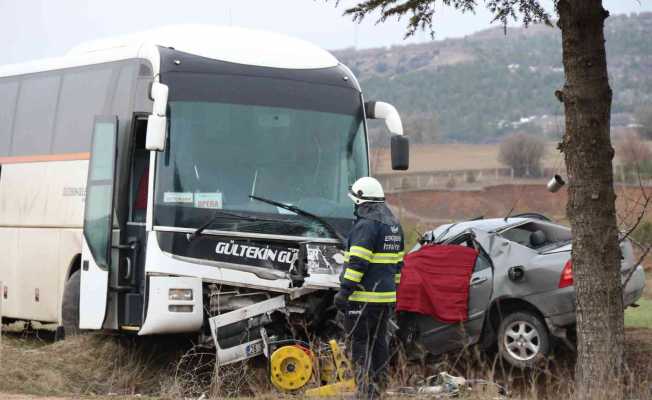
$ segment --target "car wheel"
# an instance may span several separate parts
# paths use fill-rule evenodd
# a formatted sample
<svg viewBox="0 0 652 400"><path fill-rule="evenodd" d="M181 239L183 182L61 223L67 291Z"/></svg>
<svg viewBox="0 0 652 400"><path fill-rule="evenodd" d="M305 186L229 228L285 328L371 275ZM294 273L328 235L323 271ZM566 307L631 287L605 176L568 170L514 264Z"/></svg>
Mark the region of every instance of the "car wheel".
<svg viewBox="0 0 652 400"><path fill-rule="evenodd" d="M497 338L499 351L501 357L514 367L523 369L532 368L543 359L547 358L550 348L550 339L547 328L541 319L534 314L526 311L511 313L501 321Z"/></svg>
<svg viewBox="0 0 652 400"><path fill-rule="evenodd" d="M65 336L71 336L79 334L79 309L80 289L81 271L78 270L71 275L65 285L62 304L62 323Z"/></svg>

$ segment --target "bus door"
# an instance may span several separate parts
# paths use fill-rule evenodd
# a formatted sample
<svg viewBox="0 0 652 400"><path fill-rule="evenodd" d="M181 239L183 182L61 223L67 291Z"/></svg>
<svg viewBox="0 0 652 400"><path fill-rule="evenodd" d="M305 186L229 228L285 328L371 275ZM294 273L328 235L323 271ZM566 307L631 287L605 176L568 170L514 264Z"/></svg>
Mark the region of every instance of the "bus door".
<svg viewBox="0 0 652 400"><path fill-rule="evenodd" d="M86 190L84 221L82 244L82 265L80 289L80 329L101 329L106 315L111 258L116 160L118 119L115 115L110 117L96 117L93 132Z"/></svg>
<svg viewBox="0 0 652 400"><path fill-rule="evenodd" d="M146 218L149 187L149 175L150 153L146 148L147 115L135 114L133 128L132 137L128 195L129 199L128 217L125 228L121 230L120 260L117 277L118 287L118 321L120 329L135 331L142 325L143 312L145 275L144 270L144 250L146 246Z"/></svg>

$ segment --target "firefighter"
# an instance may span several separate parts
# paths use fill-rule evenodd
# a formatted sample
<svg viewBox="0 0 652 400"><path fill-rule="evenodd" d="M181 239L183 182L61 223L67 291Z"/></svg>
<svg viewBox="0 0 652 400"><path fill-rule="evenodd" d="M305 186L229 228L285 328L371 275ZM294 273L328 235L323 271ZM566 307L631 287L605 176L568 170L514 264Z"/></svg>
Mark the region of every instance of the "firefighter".
<svg viewBox="0 0 652 400"><path fill-rule="evenodd" d="M380 183L372 177L364 177L357 180L351 187L348 194L355 204L355 221L347 241L344 269L340 278L340 290L334 297L335 306L345 314L344 323L348 338L351 342L352 357L356 370L356 381L360 398L378 398L385 385L387 366L390 359L387 340L388 321L396 303L396 288L399 281L404 252L404 243L403 232L398 220L392 213L385 203L384 192Z"/></svg>

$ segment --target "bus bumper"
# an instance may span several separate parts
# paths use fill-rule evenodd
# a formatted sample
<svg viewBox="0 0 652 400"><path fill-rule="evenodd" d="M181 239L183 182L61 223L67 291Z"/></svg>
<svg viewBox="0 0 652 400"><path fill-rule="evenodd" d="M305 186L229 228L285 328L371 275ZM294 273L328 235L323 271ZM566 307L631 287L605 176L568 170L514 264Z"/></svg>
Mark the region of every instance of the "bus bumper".
<svg viewBox="0 0 652 400"><path fill-rule="evenodd" d="M149 280L149 294L146 306L145 321L137 335L164 334L190 332L196 332L200 330L203 323L203 307L202 280L198 278L169 276L151 276Z"/></svg>

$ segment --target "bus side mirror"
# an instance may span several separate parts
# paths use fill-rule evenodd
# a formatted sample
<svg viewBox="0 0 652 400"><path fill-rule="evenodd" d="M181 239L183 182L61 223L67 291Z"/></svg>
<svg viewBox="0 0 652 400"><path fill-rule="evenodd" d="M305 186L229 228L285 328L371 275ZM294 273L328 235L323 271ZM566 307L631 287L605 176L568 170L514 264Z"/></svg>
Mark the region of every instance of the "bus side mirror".
<svg viewBox="0 0 652 400"><path fill-rule="evenodd" d="M146 137L146 149L152 151L164 151L166 142L166 130L167 121L165 116L159 116L151 113L148 118Z"/></svg>
<svg viewBox="0 0 652 400"><path fill-rule="evenodd" d="M153 107L153 114L160 116L165 116L167 108L169 89L167 85L156 82L152 82L150 89L150 99L154 102Z"/></svg>
<svg viewBox="0 0 652 400"><path fill-rule="evenodd" d="M368 119L383 119L388 129L392 134L391 141L391 149L392 169L397 170L407 170L409 167L409 141L407 137L403 136L403 128L401 119L399 114L395 107L388 103L376 101L365 102L365 112Z"/></svg>
<svg viewBox="0 0 652 400"><path fill-rule="evenodd" d="M408 170L409 166L409 140L407 137L399 135L393 135L391 138L391 154L392 170Z"/></svg>
<svg viewBox="0 0 652 400"><path fill-rule="evenodd" d="M403 131L402 122L399 114L395 107L389 103L377 101L372 101L365 103L365 112L368 119L383 119L385 122L388 129L392 134L399 135L403 135Z"/></svg>
<svg viewBox="0 0 652 400"><path fill-rule="evenodd" d="M152 82L150 89L150 97L153 101L153 112L148 118L148 122L146 136L146 149L152 151L164 151L165 149L167 126L166 115L169 89L167 85L162 84L158 82Z"/></svg>

